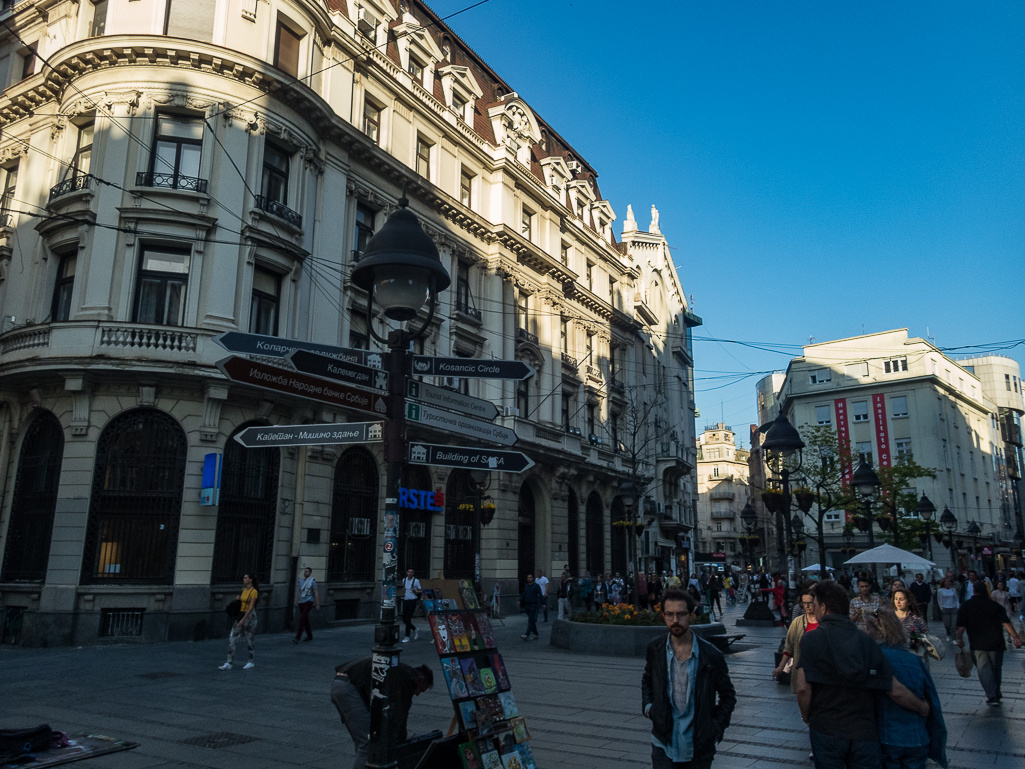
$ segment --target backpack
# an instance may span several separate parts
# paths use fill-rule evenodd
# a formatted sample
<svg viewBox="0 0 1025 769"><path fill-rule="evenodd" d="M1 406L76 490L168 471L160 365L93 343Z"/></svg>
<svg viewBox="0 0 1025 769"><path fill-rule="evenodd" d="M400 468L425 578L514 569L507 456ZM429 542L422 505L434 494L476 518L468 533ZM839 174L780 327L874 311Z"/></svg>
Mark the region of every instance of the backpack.
<svg viewBox="0 0 1025 769"><path fill-rule="evenodd" d="M13 729L0 729L0 760L10 760L28 753L33 753L46 749L50 743L54 733L49 725L44 724L33 728Z"/></svg>

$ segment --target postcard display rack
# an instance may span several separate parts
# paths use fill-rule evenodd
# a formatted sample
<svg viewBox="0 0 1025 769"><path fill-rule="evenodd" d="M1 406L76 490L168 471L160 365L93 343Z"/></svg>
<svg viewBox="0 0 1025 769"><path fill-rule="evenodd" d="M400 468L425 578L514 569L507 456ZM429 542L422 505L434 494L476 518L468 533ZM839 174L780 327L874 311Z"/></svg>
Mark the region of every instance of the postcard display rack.
<svg viewBox="0 0 1025 769"><path fill-rule="evenodd" d="M457 583L453 580L451 589L424 587L422 598L445 679L454 706L462 740L457 744L461 769L537 769L529 744L530 736L524 718L519 714L502 657L498 650L491 623L486 611L480 607L471 582L463 579ZM454 593L458 583L458 602Z"/></svg>

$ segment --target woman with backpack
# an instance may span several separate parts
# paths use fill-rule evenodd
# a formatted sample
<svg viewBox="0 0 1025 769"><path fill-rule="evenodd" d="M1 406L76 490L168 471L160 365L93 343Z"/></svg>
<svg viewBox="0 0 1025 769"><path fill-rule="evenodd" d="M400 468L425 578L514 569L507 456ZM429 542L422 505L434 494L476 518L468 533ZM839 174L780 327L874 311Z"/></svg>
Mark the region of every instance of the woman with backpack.
<svg viewBox="0 0 1025 769"><path fill-rule="evenodd" d="M221 670L228 670L232 668L235 649L238 638L243 635L246 639L248 654L248 661L242 669L249 670L254 668L254 636L257 625L257 617L255 610L259 597L258 584L256 578L247 573L243 577L244 588L238 598L241 604L240 610L243 615L233 624L228 641L228 653L227 660L223 665L219 666Z"/></svg>

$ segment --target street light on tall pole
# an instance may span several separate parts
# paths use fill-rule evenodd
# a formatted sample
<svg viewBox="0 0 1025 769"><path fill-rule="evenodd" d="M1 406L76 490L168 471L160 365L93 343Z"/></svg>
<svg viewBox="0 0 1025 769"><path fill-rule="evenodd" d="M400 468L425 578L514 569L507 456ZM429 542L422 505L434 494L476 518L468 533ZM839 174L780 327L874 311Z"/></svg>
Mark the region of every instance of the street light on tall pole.
<svg viewBox="0 0 1025 769"><path fill-rule="evenodd" d="M936 511L936 507L927 496L923 493L918 503L916 510L921 519L925 522L926 528L926 537L925 541L928 545L928 560L933 561L933 553L931 536L931 521Z"/></svg>
<svg viewBox="0 0 1025 769"><path fill-rule="evenodd" d="M868 526L869 544L870 549L874 548L874 524L871 506L880 489L881 483L876 473L869 463L862 461L852 476L852 483L862 498L865 509L865 517ZM877 567L873 563L873 574L877 574Z"/></svg>
<svg viewBox="0 0 1025 769"><path fill-rule="evenodd" d="M950 511L948 507L945 507L940 517L939 521L940 525L946 533L945 543L951 553L952 563L955 573L960 573L955 535L958 525L958 521L955 515Z"/></svg>
<svg viewBox="0 0 1025 769"><path fill-rule="evenodd" d="M786 541L788 585L788 599L796 578L794 574L793 544L794 540L793 522L790 517L791 496L790 481L791 473L799 471L803 460L803 449L806 445L795 428L781 412L772 422L762 425L758 430L766 435L761 444L766 456L766 464L773 473L779 475L781 481L782 495L781 503L778 510L774 511L783 521L786 534Z"/></svg>
<svg viewBox="0 0 1025 769"><path fill-rule="evenodd" d="M400 655L396 617L397 547L400 523L398 502L401 473L407 459L405 401L411 356L409 350L411 342L425 335L435 314L438 293L450 285L450 276L442 264L437 248L408 207L404 191L396 210L368 243L363 256L350 275L353 284L368 292L367 327L373 337L389 347L389 382L387 412L383 435L386 470L382 588L380 613L374 636L368 767L390 769L397 766L395 754L398 720L389 671L397 670ZM376 300L386 317L399 323L415 320L424 304L428 304L427 318L417 329L395 328L382 338L373 327L373 305Z"/></svg>

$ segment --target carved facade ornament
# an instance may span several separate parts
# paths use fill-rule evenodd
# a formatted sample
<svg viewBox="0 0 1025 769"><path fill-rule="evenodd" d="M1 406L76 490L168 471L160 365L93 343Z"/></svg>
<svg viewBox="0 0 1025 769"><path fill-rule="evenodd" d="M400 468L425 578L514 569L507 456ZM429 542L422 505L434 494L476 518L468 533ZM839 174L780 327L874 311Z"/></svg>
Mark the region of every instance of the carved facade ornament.
<svg viewBox="0 0 1025 769"><path fill-rule="evenodd" d="M58 115L51 126L51 141L56 142L67 125L67 118L62 115Z"/></svg>
<svg viewBox="0 0 1025 769"><path fill-rule="evenodd" d="M226 125L230 125L234 121L238 121L248 133L262 133L261 120L259 113L247 110L241 107L231 107L226 102L218 106L221 111L222 117Z"/></svg>
<svg viewBox="0 0 1025 769"><path fill-rule="evenodd" d="M0 149L0 165L5 164L12 160L19 158L29 152L29 145L19 141Z"/></svg>
<svg viewBox="0 0 1025 769"><path fill-rule="evenodd" d="M108 112L112 111L115 106L125 105L129 115L134 115L140 104L142 92L137 90L126 90L122 91L105 91L102 102ZM89 109L96 109L95 103Z"/></svg>
<svg viewBox="0 0 1025 769"><path fill-rule="evenodd" d="M190 92L179 90L171 90L173 91L153 92L149 93L148 97L151 104L204 111L216 104L215 100L201 98ZM107 101L107 107L111 106L115 103L124 103ZM136 107L138 103L138 91L136 98Z"/></svg>
<svg viewBox="0 0 1025 769"><path fill-rule="evenodd" d="M302 151L302 157L305 167L318 175L322 175L325 168L325 158L322 151L311 146L305 146Z"/></svg>
<svg viewBox="0 0 1025 769"><path fill-rule="evenodd" d="M356 195L358 198L378 207L383 207L390 204L378 191L350 180L346 183L347 196Z"/></svg>

